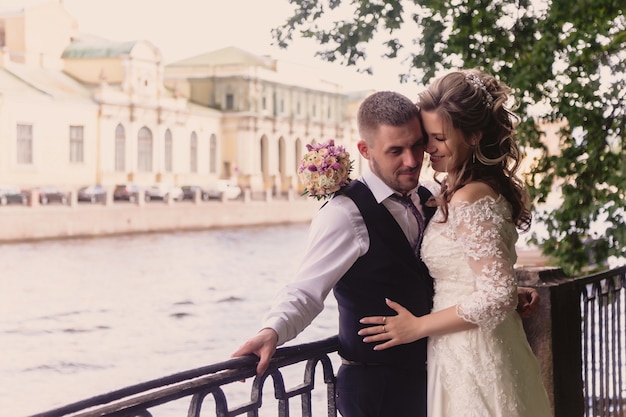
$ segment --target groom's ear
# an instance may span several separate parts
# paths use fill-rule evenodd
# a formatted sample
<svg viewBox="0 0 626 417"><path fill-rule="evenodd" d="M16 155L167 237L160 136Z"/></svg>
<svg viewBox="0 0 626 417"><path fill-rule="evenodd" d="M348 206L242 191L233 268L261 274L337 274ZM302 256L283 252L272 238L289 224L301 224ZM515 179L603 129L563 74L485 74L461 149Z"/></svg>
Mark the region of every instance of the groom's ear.
<svg viewBox="0 0 626 417"><path fill-rule="evenodd" d="M369 159L369 148L365 140L361 139L357 144L357 148L362 156L366 159Z"/></svg>

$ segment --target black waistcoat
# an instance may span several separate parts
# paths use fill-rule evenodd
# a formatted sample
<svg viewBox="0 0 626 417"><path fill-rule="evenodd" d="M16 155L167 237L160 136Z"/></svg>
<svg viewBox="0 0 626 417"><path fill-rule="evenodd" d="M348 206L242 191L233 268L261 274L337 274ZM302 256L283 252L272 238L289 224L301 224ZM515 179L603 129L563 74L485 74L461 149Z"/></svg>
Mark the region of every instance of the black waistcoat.
<svg viewBox="0 0 626 417"><path fill-rule="evenodd" d="M373 351L374 343L365 343L357 333L364 326L358 322L363 316L396 315L385 303L385 297L398 302L417 316L429 313L432 307L433 287L432 279L422 261L416 258L410 245L399 225L383 204L378 204L370 190L361 181L353 181L341 192L354 201L361 213L368 231L370 243L368 252L359 258L334 287L334 294L337 300L339 313L339 354L346 359L358 362L382 364L425 371L426 355L426 339L380 351ZM420 187L419 192L422 204L432 195L426 188ZM427 223L435 209L423 206Z"/></svg>

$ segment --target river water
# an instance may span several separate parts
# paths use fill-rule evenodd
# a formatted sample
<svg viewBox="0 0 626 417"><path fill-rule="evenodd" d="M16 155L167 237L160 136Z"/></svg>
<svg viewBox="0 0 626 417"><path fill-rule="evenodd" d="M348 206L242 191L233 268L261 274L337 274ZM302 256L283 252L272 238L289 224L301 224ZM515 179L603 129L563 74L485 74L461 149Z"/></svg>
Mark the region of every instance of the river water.
<svg viewBox="0 0 626 417"><path fill-rule="evenodd" d="M21 417L148 380L226 360L241 343L258 330L261 318L276 291L293 276L303 253L308 225L285 225L190 232L0 244L0 417ZM329 297L326 309L303 334L290 344L322 339L336 333L336 309L333 298Z"/></svg>

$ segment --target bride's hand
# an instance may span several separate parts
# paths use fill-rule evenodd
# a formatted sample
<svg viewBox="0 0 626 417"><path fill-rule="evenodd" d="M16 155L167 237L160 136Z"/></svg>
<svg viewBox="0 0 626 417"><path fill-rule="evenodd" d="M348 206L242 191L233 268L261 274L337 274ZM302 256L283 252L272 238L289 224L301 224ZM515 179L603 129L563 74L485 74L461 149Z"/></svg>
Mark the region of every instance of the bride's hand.
<svg viewBox="0 0 626 417"><path fill-rule="evenodd" d="M386 299L387 305L398 313L396 316L373 316L362 318L359 323L373 325L362 329L357 333L361 336L367 336L362 340L367 343L376 342L384 342L374 346L374 350L383 350L394 346L413 342L421 338L419 331L419 317L416 317L405 308L396 302Z"/></svg>

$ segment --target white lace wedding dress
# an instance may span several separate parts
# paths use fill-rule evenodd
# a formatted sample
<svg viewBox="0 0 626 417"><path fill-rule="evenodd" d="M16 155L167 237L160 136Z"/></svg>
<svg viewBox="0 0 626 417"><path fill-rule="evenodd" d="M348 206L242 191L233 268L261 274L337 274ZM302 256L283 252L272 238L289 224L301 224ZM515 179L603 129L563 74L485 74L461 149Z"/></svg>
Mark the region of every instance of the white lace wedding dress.
<svg viewBox="0 0 626 417"><path fill-rule="evenodd" d="M434 311L457 304L457 314L466 320L478 324L476 329L429 338L428 359L428 416L433 417L549 417L553 415L541 378L538 363L528 344L519 316L515 309L517 302L517 283L513 268L517 256L514 246L518 236L516 229L510 221L510 206L504 198L484 197L475 202L450 205L448 221L441 224L441 211L437 212L428 225L422 245L422 257L435 281Z"/></svg>

